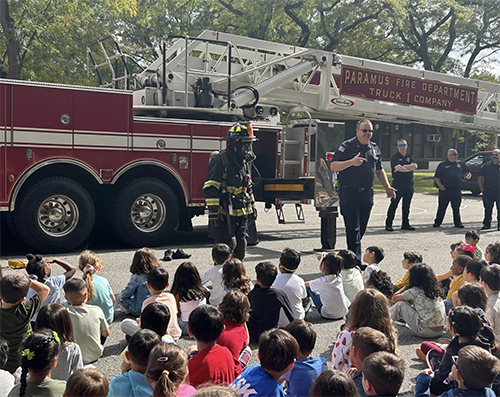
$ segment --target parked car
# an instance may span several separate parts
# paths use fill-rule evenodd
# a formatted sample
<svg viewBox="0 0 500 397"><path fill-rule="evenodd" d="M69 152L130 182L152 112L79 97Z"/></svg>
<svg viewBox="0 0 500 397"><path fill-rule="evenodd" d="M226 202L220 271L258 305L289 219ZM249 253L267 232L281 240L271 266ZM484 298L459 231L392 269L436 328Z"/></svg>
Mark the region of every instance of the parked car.
<svg viewBox="0 0 500 397"><path fill-rule="evenodd" d="M480 191L478 183L478 177L479 171L483 164L491 160L492 151L482 151L471 155L464 160L464 163L470 168L471 176L469 179L463 178L462 183L462 190L470 190L473 195L479 195Z"/></svg>

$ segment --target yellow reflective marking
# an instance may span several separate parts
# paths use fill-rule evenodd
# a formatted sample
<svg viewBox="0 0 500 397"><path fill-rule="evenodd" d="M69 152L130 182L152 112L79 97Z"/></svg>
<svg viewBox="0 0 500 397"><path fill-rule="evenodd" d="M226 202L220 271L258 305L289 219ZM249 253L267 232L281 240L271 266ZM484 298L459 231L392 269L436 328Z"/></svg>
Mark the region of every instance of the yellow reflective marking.
<svg viewBox="0 0 500 397"><path fill-rule="evenodd" d="M267 191L303 191L305 187L301 184L267 184L265 185L264 186L264 190Z"/></svg>

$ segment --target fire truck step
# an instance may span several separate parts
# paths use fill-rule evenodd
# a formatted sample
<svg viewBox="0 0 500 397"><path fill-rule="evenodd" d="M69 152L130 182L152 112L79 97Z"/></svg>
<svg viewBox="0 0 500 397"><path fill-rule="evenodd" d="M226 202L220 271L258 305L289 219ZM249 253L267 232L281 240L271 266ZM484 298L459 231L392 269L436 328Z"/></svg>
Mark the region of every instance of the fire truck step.
<svg viewBox="0 0 500 397"><path fill-rule="evenodd" d="M305 223L305 219L303 210L302 205L301 203L294 203L295 205L295 210L297 218L298 219L290 220L286 220L284 210L284 204L280 204L276 205L276 213L278 218L278 222L279 224L283 224L288 223L288 224L295 223Z"/></svg>

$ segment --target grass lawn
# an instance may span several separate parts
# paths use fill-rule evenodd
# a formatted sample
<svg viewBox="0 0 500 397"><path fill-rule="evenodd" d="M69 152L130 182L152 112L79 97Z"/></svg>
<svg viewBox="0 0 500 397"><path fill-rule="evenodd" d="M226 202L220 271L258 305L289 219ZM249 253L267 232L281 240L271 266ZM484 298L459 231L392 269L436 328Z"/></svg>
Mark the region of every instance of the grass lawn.
<svg viewBox="0 0 500 397"><path fill-rule="evenodd" d="M414 172L414 189L415 193L437 193L438 189L434 187L434 172ZM376 193L385 193L385 190L375 176L375 180L374 191ZM389 182L392 182L392 179L388 174Z"/></svg>

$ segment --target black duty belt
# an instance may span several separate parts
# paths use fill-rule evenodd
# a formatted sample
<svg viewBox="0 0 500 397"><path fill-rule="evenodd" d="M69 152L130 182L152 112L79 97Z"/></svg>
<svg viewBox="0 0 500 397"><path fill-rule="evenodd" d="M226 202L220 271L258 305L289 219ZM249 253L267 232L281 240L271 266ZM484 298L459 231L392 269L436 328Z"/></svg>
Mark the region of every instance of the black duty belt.
<svg viewBox="0 0 500 397"><path fill-rule="evenodd" d="M341 187L347 188L353 190L353 191L362 192L366 191L370 189L371 189L371 187L365 188L356 188L345 185L341 185Z"/></svg>

